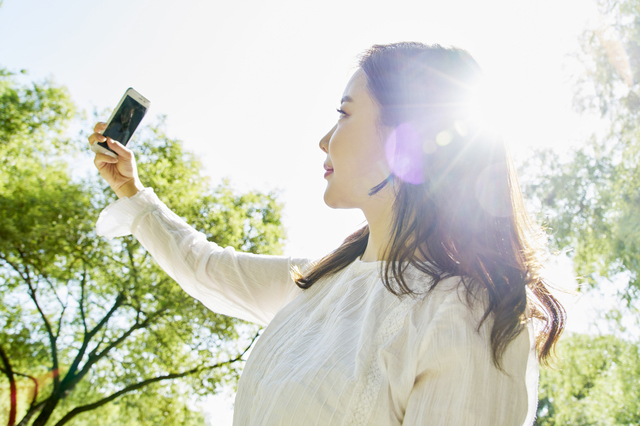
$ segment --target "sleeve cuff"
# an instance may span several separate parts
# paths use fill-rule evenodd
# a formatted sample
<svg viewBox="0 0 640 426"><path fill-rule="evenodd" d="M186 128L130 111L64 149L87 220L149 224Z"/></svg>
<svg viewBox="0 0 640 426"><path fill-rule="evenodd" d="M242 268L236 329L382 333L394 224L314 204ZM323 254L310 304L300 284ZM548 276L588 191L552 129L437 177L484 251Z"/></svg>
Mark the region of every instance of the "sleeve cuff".
<svg viewBox="0 0 640 426"><path fill-rule="evenodd" d="M141 219L149 213L159 208L162 204L154 192L152 188L146 188L130 198L122 198L107 206L99 215L96 225L96 229L97 235L111 239L132 234L136 229Z"/></svg>

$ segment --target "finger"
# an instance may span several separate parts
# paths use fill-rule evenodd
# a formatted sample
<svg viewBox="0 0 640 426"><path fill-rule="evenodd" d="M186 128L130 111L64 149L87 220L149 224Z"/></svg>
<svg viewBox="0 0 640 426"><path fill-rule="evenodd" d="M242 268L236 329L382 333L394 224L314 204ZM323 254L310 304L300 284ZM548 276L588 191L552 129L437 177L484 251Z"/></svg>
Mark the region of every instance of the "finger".
<svg viewBox="0 0 640 426"><path fill-rule="evenodd" d="M108 155L100 153L97 153L94 159L94 163L96 167L100 168L105 164L114 164L118 162L118 159Z"/></svg>
<svg viewBox="0 0 640 426"><path fill-rule="evenodd" d="M105 142L107 138L98 133L92 133L88 138L90 146L97 142Z"/></svg>
<svg viewBox="0 0 640 426"><path fill-rule="evenodd" d="M102 122L98 122L94 127L94 132L97 133L102 134L102 132L106 129L107 125L106 123Z"/></svg>
<svg viewBox="0 0 640 426"><path fill-rule="evenodd" d="M133 156L132 151L127 148L119 142L107 137L107 142L110 149L111 149L119 155L124 155L129 157L129 158Z"/></svg>

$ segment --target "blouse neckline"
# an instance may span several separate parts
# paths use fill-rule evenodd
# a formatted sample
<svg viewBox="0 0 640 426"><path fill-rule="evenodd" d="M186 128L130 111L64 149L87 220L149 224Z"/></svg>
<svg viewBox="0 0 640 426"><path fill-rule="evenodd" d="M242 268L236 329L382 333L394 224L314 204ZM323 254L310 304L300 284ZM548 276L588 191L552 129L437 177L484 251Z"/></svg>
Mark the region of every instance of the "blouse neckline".
<svg viewBox="0 0 640 426"><path fill-rule="evenodd" d="M356 271L362 271L379 270L385 262L383 261L374 261L366 262L361 260L358 258L351 263L351 268Z"/></svg>

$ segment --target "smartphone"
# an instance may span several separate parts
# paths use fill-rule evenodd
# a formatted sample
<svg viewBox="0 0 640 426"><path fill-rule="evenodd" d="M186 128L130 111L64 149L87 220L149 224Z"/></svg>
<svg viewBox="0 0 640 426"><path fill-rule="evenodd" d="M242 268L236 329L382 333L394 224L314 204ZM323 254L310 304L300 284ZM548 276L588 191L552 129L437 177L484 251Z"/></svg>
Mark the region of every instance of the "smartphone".
<svg viewBox="0 0 640 426"><path fill-rule="evenodd" d="M115 109L113 111L107 122L107 126L105 130L102 134L115 140L126 146L150 106L150 101L148 100L132 88L128 88ZM97 142L92 145L92 150L97 153L103 153L115 157L118 155L109 148L106 142Z"/></svg>

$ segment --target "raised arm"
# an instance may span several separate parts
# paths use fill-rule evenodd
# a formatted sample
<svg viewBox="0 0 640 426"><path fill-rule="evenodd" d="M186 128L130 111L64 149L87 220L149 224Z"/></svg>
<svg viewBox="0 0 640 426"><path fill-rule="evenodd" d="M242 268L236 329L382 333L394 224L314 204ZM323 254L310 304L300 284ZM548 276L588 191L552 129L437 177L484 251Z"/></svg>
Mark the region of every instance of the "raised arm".
<svg viewBox="0 0 640 426"><path fill-rule="evenodd" d="M100 122L89 139L91 143L107 140L109 145L118 155L118 159L102 154L96 154L95 164L100 173L114 190L120 199L102 212L97 224L97 233L109 238L133 234L150 253L163 269L188 293L199 300L213 311L266 325L280 309L301 292L290 277L291 266L305 267L307 260L276 256L265 256L237 252L231 248L223 249L211 242L172 212L157 198L152 189L143 187L138 178L133 153L122 145L99 134L105 128Z"/></svg>

